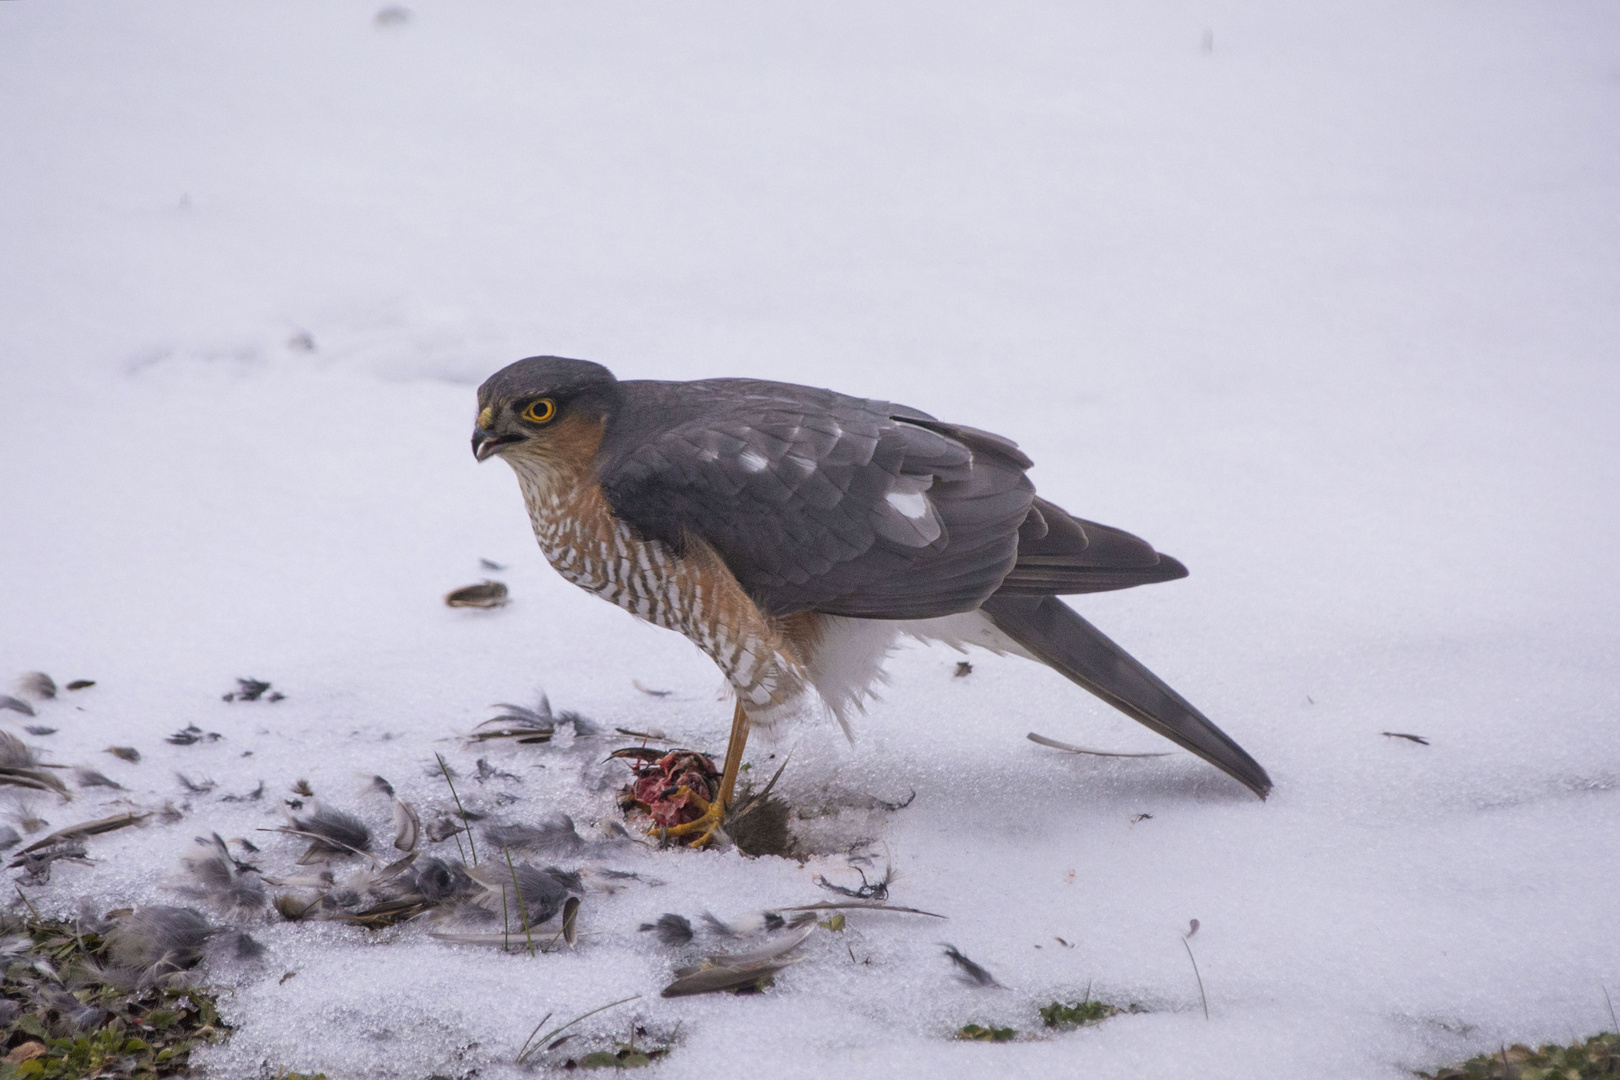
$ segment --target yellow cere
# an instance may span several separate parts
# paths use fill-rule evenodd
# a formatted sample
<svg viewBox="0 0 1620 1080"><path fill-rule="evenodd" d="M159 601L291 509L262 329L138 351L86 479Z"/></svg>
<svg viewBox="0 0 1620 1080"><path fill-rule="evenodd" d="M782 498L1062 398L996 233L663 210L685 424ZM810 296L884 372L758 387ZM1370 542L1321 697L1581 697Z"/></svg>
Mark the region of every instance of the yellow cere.
<svg viewBox="0 0 1620 1080"><path fill-rule="evenodd" d="M486 430L490 429L494 420L494 412L492 407L486 406L479 414L477 420L477 426Z"/></svg>

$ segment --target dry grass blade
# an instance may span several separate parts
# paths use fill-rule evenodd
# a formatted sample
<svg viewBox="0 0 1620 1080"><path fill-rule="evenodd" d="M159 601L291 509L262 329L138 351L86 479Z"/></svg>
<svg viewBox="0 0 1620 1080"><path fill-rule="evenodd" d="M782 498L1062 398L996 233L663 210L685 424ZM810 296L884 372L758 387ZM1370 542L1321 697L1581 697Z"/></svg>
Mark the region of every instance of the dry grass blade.
<svg viewBox="0 0 1620 1080"><path fill-rule="evenodd" d="M476 850L471 828L468 821L466 812L453 785L448 767L442 755L436 755L439 764L456 804L463 823L463 829L466 833L468 846L471 852L471 861L473 865L477 866ZM457 841L459 849L460 840L458 834Z"/></svg>
<svg viewBox="0 0 1620 1080"><path fill-rule="evenodd" d="M1203 1011L1206 1021L1209 1020L1209 1014L1207 998L1198 968L1187 938L1188 934L1182 938L1182 942L1192 964L1200 994Z"/></svg>
<svg viewBox="0 0 1620 1080"><path fill-rule="evenodd" d="M1031 732L1026 735L1028 740L1047 747L1071 753L1094 756L1125 758L1149 758L1167 756L1174 752L1115 752L1083 747L1066 743Z"/></svg>
<svg viewBox="0 0 1620 1080"><path fill-rule="evenodd" d="M641 995L637 994L594 1009L536 1039L532 1033L519 1052L513 1063L521 1065L536 1051L550 1042L561 1032L591 1016L622 1004L639 999ZM551 1016L550 1012L536 1026L536 1030Z"/></svg>

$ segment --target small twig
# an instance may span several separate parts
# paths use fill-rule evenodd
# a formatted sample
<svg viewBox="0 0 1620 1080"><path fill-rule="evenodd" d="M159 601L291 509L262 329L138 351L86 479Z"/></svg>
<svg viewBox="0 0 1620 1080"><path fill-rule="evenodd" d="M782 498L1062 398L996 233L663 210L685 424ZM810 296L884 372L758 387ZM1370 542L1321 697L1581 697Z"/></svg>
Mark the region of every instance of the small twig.
<svg viewBox="0 0 1620 1080"><path fill-rule="evenodd" d="M1189 943L1184 936L1182 942L1191 962L1200 992L1205 1018L1209 1021L1209 1013L1206 993Z"/></svg>
<svg viewBox="0 0 1620 1080"><path fill-rule="evenodd" d="M455 790L446 764L442 755L436 754L439 763L463 821L463 825L468 835L468 847L471 852L473 866L477 866L476 850L473 833L468 822L465 810Z"/></svg>
<svg viewBox="0 0 1620 1080"><path fill-rule="evenodd" d="M510 857L509 849L503 844L502 850L508 865L513 883L513 888L518 904L530 955L534 957L534 945L524 902L515 872L515 868ZM503 890L503 920L504 918L505 904L504 889Z"/></svg>
<svg viewBox="0 0 1620 1080"><path fill-rule="evenodd" d="M618 1005L641 998L641 994L637 994L608 1004L592 1010L557 1028L538 1039L535 1043L534 1049L538 1049L542 1045L548 1043L563 1031L584 1019ZM525 1050L515 1059L514 1064L523 1064L528 1056L531 1056L534 1050ZM529 1047L527 1041L524 1047Z"/></svg>
<svg viewBox="0 0 1620 1080"><path fill-rule="evenodd" d="M1422 736L1412 734L1389 731L1385 731L1380 734L1386 737L1398 738L1422 745L1426 746L1430 745L1429 740Z"/></svg>
<svg viewBox="0 0 1620 1080"><path fill-rule="evenodd" d="M1616 1020L1616 1012L1612 1001L1605 985L1600 983L1600 987L1603 991L1604 995L1611 1017L1611 1022L1614 1026L1615 1032L1620 1032L1620 1020Z"/></svg>

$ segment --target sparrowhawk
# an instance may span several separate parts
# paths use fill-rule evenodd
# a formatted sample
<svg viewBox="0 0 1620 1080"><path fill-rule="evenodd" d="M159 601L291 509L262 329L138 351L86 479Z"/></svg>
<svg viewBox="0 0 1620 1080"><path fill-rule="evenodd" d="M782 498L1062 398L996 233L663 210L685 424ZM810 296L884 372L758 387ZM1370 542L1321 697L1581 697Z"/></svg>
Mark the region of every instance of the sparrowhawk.
<svg viewBox="0 0 1620 1080"><path fill-rule="evenodd" d="M750 724L790 712L825 709L844 724L869 696L891 649L902 635L1020 655L1044 663L1150 728L1217 766L1263 798L1272 786L1264 768L1188 702L1057 598L1061 595L1114 590L1186 576L1183 565L1130 533L1080 519L1038 496L1025 472L1033 465L1012 440L899 405L804 386L759 380L621 381L597 363L541 355L510 364L481 385L472 448L478 461L499 455L515 470L541 550L561 576L648 621L683 633L719 666L737 697L718 799L678 832L709 840L731 800Z"/></svg>

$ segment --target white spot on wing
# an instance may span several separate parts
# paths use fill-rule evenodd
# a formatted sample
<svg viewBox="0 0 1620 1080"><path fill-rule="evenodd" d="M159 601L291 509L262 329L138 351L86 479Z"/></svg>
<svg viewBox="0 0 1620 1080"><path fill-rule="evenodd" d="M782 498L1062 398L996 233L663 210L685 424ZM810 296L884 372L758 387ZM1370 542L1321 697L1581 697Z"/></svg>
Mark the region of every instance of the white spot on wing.
<svg viewBox="0 0 1620 1080"><path fill-rule="evenodd" d="M926 497L922 492L914 492L908 493L892 491L885 497L888 503L908 519L919 520L927 515L929 509Z"/></svg>
<svg viewBox="0 0 1620 1080"><path fill-rule="evenodd" d="M768 460L757 452L750 450L740 455L739 460L745 470L751 473L757 473L765 469L768 464Z"/></svg>

